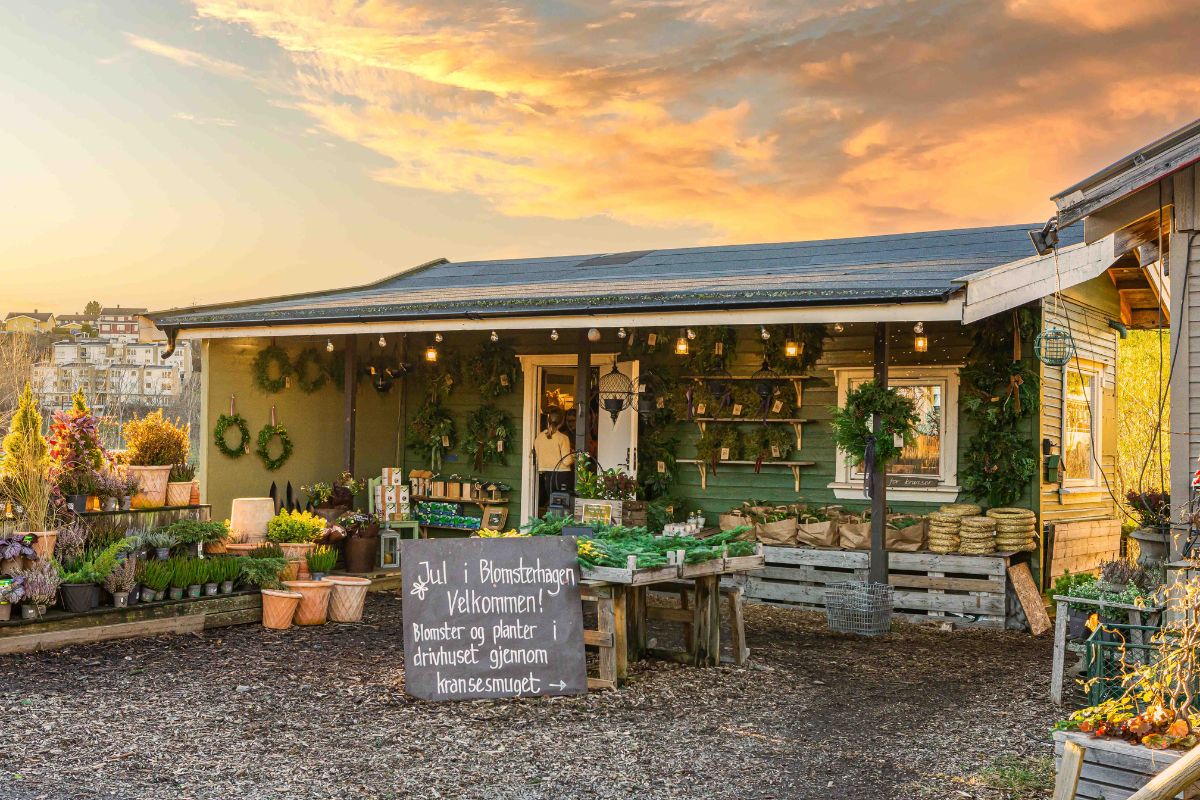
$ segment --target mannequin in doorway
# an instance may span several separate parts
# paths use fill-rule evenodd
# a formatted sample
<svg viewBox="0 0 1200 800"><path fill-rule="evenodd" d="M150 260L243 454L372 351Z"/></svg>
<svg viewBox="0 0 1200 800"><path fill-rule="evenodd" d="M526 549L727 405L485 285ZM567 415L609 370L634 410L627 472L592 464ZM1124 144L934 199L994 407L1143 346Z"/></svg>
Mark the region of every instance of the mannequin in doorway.
<svg viewBox="0 0 1200 800"><path fill-rule="evenodd" d="M562 429L565 416L561 408L551 407L546 412L546 426L534 439L534 456L539 478L539 506L543 507L549 502L551 491L572 491L574 484L574 449L570 438Z"/></svg>

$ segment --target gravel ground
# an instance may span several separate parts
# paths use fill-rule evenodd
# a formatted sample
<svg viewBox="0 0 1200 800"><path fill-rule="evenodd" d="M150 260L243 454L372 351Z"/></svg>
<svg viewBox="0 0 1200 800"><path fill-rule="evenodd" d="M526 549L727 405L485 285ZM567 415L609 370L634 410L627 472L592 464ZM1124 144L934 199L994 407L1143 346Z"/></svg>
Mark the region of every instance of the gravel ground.
<svg viewBox="0 0 1200 800"><path fill-rule="evenodd" d="M575 698L430 704L410 699L402 691L402 641L398 595L372 595L363 626L335 625L277 633L250 625L194 636L108 643L0 659L0 798L257 798L492 798L499 800L578 798L975 798L982 800L1050 797L1042 785L1050 748L1047 732L1056 715L1047 700L1051 642L1013 633L952 632L903 625L887 637L865 641L828 633L819 615L755 605L745 607L752 662L744 668L694 669L656 662L635 665L627 688ZM1042 772L1034 787L1019 790L998 763Z"/></svg>

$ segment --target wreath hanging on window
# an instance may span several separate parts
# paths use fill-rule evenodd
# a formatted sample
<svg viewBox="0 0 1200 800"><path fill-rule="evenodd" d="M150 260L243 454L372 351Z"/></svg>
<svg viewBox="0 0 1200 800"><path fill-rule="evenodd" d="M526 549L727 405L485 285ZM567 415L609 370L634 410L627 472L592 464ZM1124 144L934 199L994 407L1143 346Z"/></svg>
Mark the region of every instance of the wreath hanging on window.
<svg viewBox="0 0 1200 800"><path fill-rule="evenodd" d="M299 352L291 366L297 378L297 384L300 389L307 394L313 393L324 387L330 378L329 360L320 353L317 348L309 346Z"/></svg>
<svg viewBox="0 0 1200 800"><path fill-rule="evenodd" d="M276 421L274 408L272 408L271 421L258 432L256 454L262 460L265 467L270 471L276 471L282 467L292 455L293 445L285 427ZM274 439L279 439L281 450L279 456L272 458L270 454L270 447Z"/></svg>
<svg viewBox="0 0 1200 800"><path fill-rule="evenodd" d="M883 388L873 380L848 391L843 407L832 409L832 423L835 445L857 463L871 460L870 455L878 463L886 463L898 457L903 449L894 442L898 436L904 443L912 442L914 427L918 421L914 400L890 388ZM881 425L879 437L874 437L871 427L874 415L880 416Z"/></svg>
<svg viewBox="0 0 1200 800"><path fill-rule="evenodd" d="M467 366L473 380L477 386L481 395L486 398L494 398L514 391L516 385L519 365L515 352L512 347L503 342L486 341L469 360Z"/></svg>
<svg viewBox="0 0 1200 800"><path fill-rule="evenodd" d="M220 414L214 429L214 441L217 448L223 455L232 458L239 458L247 453L250 439L250 434L246 420L239 413ZM239 433L239 439L236 446L231 446L227 443L226 434L231 427L236 428Z"/></svg>
<svg viewBox="0 0 1200 800"><path fill-rule="evenodd" d="M280 392L286 387L289 376L294 374L294 369L286 351L275 345L270 345L259 352L255 358L252 367L252 373L255 385L267 393L272 394Z"/></svg>
<svg viewBox="0 0 1200 800"><path fill-rule="evenodd" d="M510 443L511 419L508 414L492 406L485 405L476 409L468 418L464 445L472 448L475 469L480 471L485 463L506 465L506 454Z"/></svg>
<svg viewBox="0 0 1200 800"><path fill-rule="evenodd" d="M455 446L456 434L454 421L450 414L437 402L427 402L416 414L409 426L407 442L413 449L429 460L432 471L437 471L441 468L443 456Z"/></svg>

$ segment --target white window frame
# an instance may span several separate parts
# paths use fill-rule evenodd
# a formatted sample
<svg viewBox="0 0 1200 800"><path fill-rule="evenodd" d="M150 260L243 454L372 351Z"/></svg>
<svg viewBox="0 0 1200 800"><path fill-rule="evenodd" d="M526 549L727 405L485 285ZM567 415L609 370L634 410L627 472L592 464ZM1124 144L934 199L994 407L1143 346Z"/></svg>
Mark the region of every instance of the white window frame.
<svg viewBox="0 0 1200 800"><path fill-rule="evenodd" d="M940 436L942 444L938 484L928 487L887 487L888 501L904 502L947 503L956 501L962 489L957 482L958 427L960 364L924 367L889 367L889 386L941 384L944 393ZM829 485L838 500L864 500L862 479L853 475L847 455L839 450L837 457L835 481ZM852 381L871 380L875 374L872 368L834 368L837 384L837 402L839 407L843 406Z"/></svg>
<svg viewBox="0 0 1200 800"><path fill-rule="evenodd" d="M1103 392L1106 366L1101 363L1079 358L1074 358L1062 367L1061 384L1060 425L1060 445L1059 450L1062 455L1063 487L1078 489L1096 489L1102 485L1101 469L1098 462L1102 457L1101 452L1103 416ZM1092 459L1090 465L1090 475L1085 478L1067 478L1066 473L1065 455L1067 436L1067 392L1068 378L1071 373L1081 374L1091 378L1091 391L1088 400L1090 410Z"/></svg>

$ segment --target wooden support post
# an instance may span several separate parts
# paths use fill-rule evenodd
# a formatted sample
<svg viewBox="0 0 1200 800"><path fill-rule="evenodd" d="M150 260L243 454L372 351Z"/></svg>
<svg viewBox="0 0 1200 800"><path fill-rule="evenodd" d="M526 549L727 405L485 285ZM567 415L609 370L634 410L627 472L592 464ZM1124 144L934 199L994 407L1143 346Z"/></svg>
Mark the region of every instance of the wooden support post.
<svg viewBox="0 0 1200 800"><path fill-rule="evenodd" d="M590 434L589 393L591 358L591 344L587 336L587 329L580 329L579 336L575 388L576 423L575 436L575 449L579 452L587 453Z"/></svg>
<svg viewBox="0 0 1200 800"><path fill-rule="evenodd" d="M1052 800L1074 800L1083 765L1085 752L1083 747L1073 742L1065 742L1062 756L1057 772L1053 796Z"/></svg>
<svg viewBox="0 0 1200 800"><path fill-rule="evenodd" d="M1128 800L1169 800L1200 780L1200 748L1194 748L1177 761L1158 774L1134 794L1128 796Z"/></svg>
<svg viewBox="0 0 1200 800"><path fill-rule="evenodd" d="M874 583L888 584L888 556L885 544L885 532L887 505L886 492L886 466L882 461L877 459L870 477L872 487L871 524L871 540L869 574L869 580ZM875 325L874 354L874 380L881 388L888 388L888 364L889 356L888 323L878 321ZM881 420L877 414L873 421L873 433L877 438L881 435Z"/></svg>
<svg viewBox="0 0 1200 800"><path fill-rule="evenodd" d="M694 649L692 663L696 666L720 666L720 596L718 575L708 575L695 578L694 617Z"/></svg>
<svg viewBox="0 0 1200 800"><path fill-rule="evenodd" d="M647 608L648 594L646 586L631 586L626 589L626 608L629 631L628 644L628 658L630 662L641 660L646 653L648 637L647 624Z"/></svg>
<svg viewBox="0 0 1200 800"><path fill-rule="evenodd" d="M351 335L345 339L344 379L344 413L343 470L352 474L355 470L356 416L358 372L357 336Z"/></svg>
<svg viewBox="0 0 1200 800"><path fill-rule="evenodd" d="M618 686L623 685L628 677L628 636L627 613L627 596L626 587L622 585L612 585L612 626L614 637L614 644L613 649Z"/></svg>
<svg viewBox="0 0 1200 800"><path fill-rule="evenodd" d="M1068 603L1064 600L1057 600L1055 624L1054 644L1053 648L1050 699L1056 705L1061 705L1062 701L1067 633L1068 617Z"/></svg>

